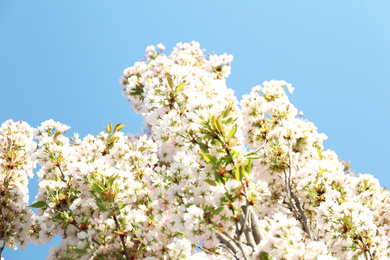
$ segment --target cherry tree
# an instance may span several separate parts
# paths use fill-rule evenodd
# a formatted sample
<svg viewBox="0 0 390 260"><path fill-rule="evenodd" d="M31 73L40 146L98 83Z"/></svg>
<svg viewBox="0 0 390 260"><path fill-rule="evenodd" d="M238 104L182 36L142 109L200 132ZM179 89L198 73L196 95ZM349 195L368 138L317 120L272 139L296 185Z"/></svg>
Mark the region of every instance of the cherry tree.
<svg viewBox="0 0 390 260"><path fill-rule="evenodd" d="M143 115L146 130L144 135L123 134L123 124L108 125L103 132L80 139L77 134L67 138L68 126L49 119L36 129L23 122L6 121L0 128L0 179L1 183L0 226L1 252L5 247L23 249L27 243L44 244L58 234L63 241L50 249L48 259L211 259L215 260L230 259L260 260L271 259L390 259L390 193L370 174L352 174L349 166L341 161L333 151L323 149L323 141L328 137L318 132L314 124L304 119L288 98L286 91L292 93L293 87L284 81L270 81L255 87L239 101L225 83L230 71L231 55L205 55L197 42L177 44L169 56L163 54L165 48L162 44L146 47L146 59L124 70L120 83L123 87L123 93L135 111ZM40 166L38 193L33 204L28 206L27 182L38 162Z"/></svg>

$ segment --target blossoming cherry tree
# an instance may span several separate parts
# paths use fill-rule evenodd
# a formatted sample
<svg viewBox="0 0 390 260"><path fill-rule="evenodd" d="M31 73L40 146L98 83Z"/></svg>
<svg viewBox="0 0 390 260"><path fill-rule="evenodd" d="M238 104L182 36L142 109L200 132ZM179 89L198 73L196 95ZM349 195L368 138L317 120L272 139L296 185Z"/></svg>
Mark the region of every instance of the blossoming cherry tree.
<svg viewBox="0 0 390 260"><path fill-rule="evenodd" d="M121 80L124 95L136 112L143 115L146 131L144 135L122 134L123 124L107 125L105 132L80 138L76 133L72 138L66 136L69 127L51 119L34 129L24 122L5 121L0 130L0 179L1 183L0 226L1 252L5 247L16 248L19 244L23 249L29 241L38 244L47 242L57 235L62 237L61 244L50 248L48 259L214 259L261 259L390 259L390 195L373 176L366 174L353 175L333 151L323 149L324 134L319 134L314 124L304 119L287 97L286 90L292 93L293 87L284 81L271 81L255 87L239 101L225 84L233 57L226 54L205 56L198 43L178 43L169 57L162 53L165 48L162 44L146 47L146 59L124 70ZM28 207L27 175L31 177L38 161L39 190L34 203Z"/></svg>

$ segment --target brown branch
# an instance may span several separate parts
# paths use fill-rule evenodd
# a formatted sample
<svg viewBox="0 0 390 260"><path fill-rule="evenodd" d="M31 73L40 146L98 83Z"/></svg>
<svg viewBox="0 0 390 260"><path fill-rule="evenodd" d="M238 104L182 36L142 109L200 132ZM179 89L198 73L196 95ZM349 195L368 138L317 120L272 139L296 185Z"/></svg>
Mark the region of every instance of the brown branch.
<svg viewBox="0 0 390 260"><path fill-rule="evenodd" d="M123 248L125 254L126 260L131 260L130 256L127 249L126 244L124 240L124 235L119 234L119 238L120 237ZM115 213L113 214L113 218L115 222L116 227L118 230L119 232L120 227L117 219Z"/></svg>
<svg viewBox="0 0 390 260"><path fill-rule="evenodd" d="M85 231L85 230L79 227L78 223L74 220L70 223L70 224L77 228L79 231ZM103 245L91 236L91 240L99 246Z"/></svg>
<svg viewBox="0 0 390 260"><path fill-rule="evenodd" d="M368 254L370 258L370 260L374 260L374 258L365 242L363 240L361 236L359 236L359 239L360 241L363 245L365 250Z"/></svg>
<svg viewBox="0 0 390 260"><path fill-rule="evenodd" d="M206 248L200 245L194 245L197 247L201 250L208 254L211 254L216 255L216 253L212 252Z"/></svg>
<svg viewBox="0 0 390 260"><path fill-rule="evenodd" d="M79 227L79 225L75 219L71 219L73 220L69 223L78 229L80 231L85 231L85 230ZM98 245L101 246L102 244L100 243L91 236L91 240ZM59 205L62 211L65 212L67 211L63 208L63 207L61 203Z"/></svg>
<svg viewBox="0 0 390 260"><path fill-rule="evenodd" d="M62 181L66 182L65 181L65 176L59 164L55 165L58 167L61 173L62 177Z"/></svg>

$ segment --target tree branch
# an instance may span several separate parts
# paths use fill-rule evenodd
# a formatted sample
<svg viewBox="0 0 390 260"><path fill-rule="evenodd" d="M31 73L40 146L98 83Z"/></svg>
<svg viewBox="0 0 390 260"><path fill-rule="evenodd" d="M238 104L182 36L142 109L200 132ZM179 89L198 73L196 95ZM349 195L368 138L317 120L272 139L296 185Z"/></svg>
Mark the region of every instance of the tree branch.
<svg viewBox="0 0 390 260"><path fill-rule="evenodd" d="M253 232L251 222L251 218L250 217L248 218L247 222L247 226L244 232L247 242L254 250L256 246L256 244L254 239ZM249 217L250 216L251 214L250 210L248 213Z"/></svg>
<svg viewBox="0 0 390 260"><path fill-rule="evenodd" d="M233 239L227 237L223 234L221 232L217 231L217 238L224 244L236 255L239 250L239 249L235 243L234 243Z"/></svg>
<svg viewBox="0 0 390 260"><path fill-rule="evenodd" d="M253 230L253 235L256 245L258 245L261 241L263 239L263 235L259 224L259 221L257 217L253 211L253 209L250 209L251 224L252 232Z"/></svg>
<svg viewBox="0 0 390 260"><path fill-rule="evenodd" d="M1 258L3 250L4 250L6 244L7 234L6 224L2 208L2 203L0 206L0 212L2 220L3 226L3 234L4 232L3 237L4 235L3 241L4 241L0 249L0 258Z"/></svg>
<svg viewBox="0 0 390 260"><path fill-rule="evenodd" d="M119 234L120 239L122 244L126 259L127 260L131 260L130 256L127 249L126 244L124 240L124 235L120 234ZM116 227L118 230L119 232L120 227L117 219L115 213L113 214L113 218L115 222Z"/></svg>
<svg viewBox="0 0 390 260"><path fill-rule="evenodd" d="M292 169L293 165L292 164L291 152L292 148L290 143L289 146L289 154L288 152L289 157L288 174L285 169L283 171L285 175L285 183L287 191L288 203L290 207L290 208L295 214L303 227L304 230L308 235L311 240L314 240L310 226L309 226L307 218L298 198L293 190L292 185L291 177L292 175ZM293 201L294 199L295 204L294 206Z"/></svg>

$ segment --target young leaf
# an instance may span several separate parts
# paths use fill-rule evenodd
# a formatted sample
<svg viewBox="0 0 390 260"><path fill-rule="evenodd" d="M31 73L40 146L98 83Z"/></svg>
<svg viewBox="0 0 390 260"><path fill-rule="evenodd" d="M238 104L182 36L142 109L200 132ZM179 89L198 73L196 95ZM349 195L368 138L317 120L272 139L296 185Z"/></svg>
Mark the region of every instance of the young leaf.
<svg viewBox="0 0 390 260"><path fill-rule="evenodd" d="M55 136L54 134L54 139L56 139L59 135L63 133L63 131L56 131Z"/></svg>
<svg viewBox="0 0 390 260"><path fill-rule="evenodd" d="M222 175L218 174L215 174L215 179L218 183L223 184L223 182Z"/></svg>
<svg viewBox="0 0 390 260"><path fill-rule="evenodd" d="M222 118L226 118L229 114L231 110L231 106L229 106L229 107L224 110L226 111L224 111L222 116L224 117Z"/></svg>
<svg viewBox="0 0 390 260"><path fill-rule="evenodd" d="M106 206L104 205L105 204L99 201L94 202L96 203L96 204L102 212L107 212L108 210Z"/></svg>
<svg viewBox="0 0 390 260"><path fill-rule="evenodd" d="M245 157L250 160L254 160L262 158L261 157L261 156L255 153L250 153L245 156Z"/></svg>
<svg viewBox="0 0 390 260"><path fill-rule="evenodd" d="M147 149L146 147L141 147L137 149L139 150L138 151L142 152L141 153Z"/></svg>
<svg viewBox="0 0 390 260"><path fill-rule="evenodd" d="M207 146L203 143L201 141L197 141L197 143L201 149L202 151L206 151L207 150Z"/></svg>
<svg viewBox="0 0 390 260"><path fill-rule="evenodd" d="M227 165L232 161L234 154L231 154L227 159L225 163Z"/></svg>
<svg viewBox="0 0 390 260"><path fill-rule="evenodd" d="M119 137L117 136L113 136L115 137L110 138L108 142L111 143L113 143L119 139Z"/></svg>
<svg viewBox="0 0 390 260"><path fill-rule="evenodd" d="M63 220L62 215L60 214L58 214L52 218L52 221L57 222L59 222Z"/></svg>
<svg viewBox="0 0 390 260"><path fill-rule="evenodd" d="M226 126L227 125L231 123L236 121L238 119L236 118L229 117L225 122Z"/></svg>
<svg viewBox="0 0 390 260"><path fill-rule="evenodd" d="M233 125L235 126L230 130L228 134L228 138L233 138L237 130L237 125Z"/></svg>
<svg viewBox="0 0 390 260"><path fill-rule="evenodd" d="M109 130L107 131L110 135L112 132L112 126L111 122L110 122L107 128Z"/></svg>
<svg viewBox="0 0 390 260"><path fill-rule="evenodd" d="M221 133L225 132L223 131L223 127L221 123L218 119L216 119L216 123L218 131Z"/></svg>
<svg viewBox="0 0 390 260"><path fill-rule="evenodd" d="M218 128L216 121L216 119L214 115L211 115L211 122L213 129L217 130Z"/></svg>
<svg viewBox="0 0 390 260"><path fill-rule="evenodd" d="M247 167L246 169L245 165L240 165L239 170L240 168L240 174L241 178L240 181L244 175L245 176L247 172Z"/></svg>
<svg viewBox="0 0 390 260"><path fill-rule="evenodd" d="M175 92L178 92L184 88L185 84L185 82L180 83L177 87L176 86Z"/></svg>
<svg viewBox="0 0 390 260"><path fill-rule="evenodd" d="M83 249L73 248L73 249L77 254L81 254L82 255L87 253L90 251Z"/></svg>
<svg viewBox="0 0 390 260"><path fill-rule="evenodd" d="M123 125L120 123L116 125L114 129L114 133L119 131L126 125Z"/></svg>
<svg viewBox="0 0 390 260"><path fill-rule="evenodd" d="M212 156L210 154L201 152L202 158L203 156L204 161L206 161L206 163L210 163L211 159Z"/></svg>
<svg viewBox="0 0 390 260"><path fill-rule="evenodd" d="M217 186L216 182L212 180L208 179L203 180L212 186Z"/></svg>
<svg viewBox="0 0 390 260"><path fill-rule="evenodd" d="M235 170L235 176L236 180L241 181L242 177L242 166L237 166Z"/></svg>
<svg viewBox="0 0 390 260"><path fill-rule="evenodd" d="M171 75L168 73L167 72L167 77L168 83L172 90L174 88L173 81Z"/></svg>
<svg viewBox="0 0 390 260"><path fill-rule="evenodd" d="M212 215L216 215L220 213L224 208L225 207L220 207L216 209L212 212Z"/></svg>
<svg viewBox="0 0 390 260"><path fill-rule="evenodd" d="M119 210L123 209L126 205L127 207L127 204L120 204L118 207Z"/></svg>
<svg viewBox="0 0 390 260"><path fill-rule="evenodd" d="M98 192L102 192L104 189L104 188L96 183L93 183L92 187L91 185L91 190Z"/></svg>
<svg viewBox="0 0 390 260"><path fill-rule="evenodd" d="M39 201L35 203L29 206L29 207L36 208L48 207L49 205L44 201Z"/></svg>

